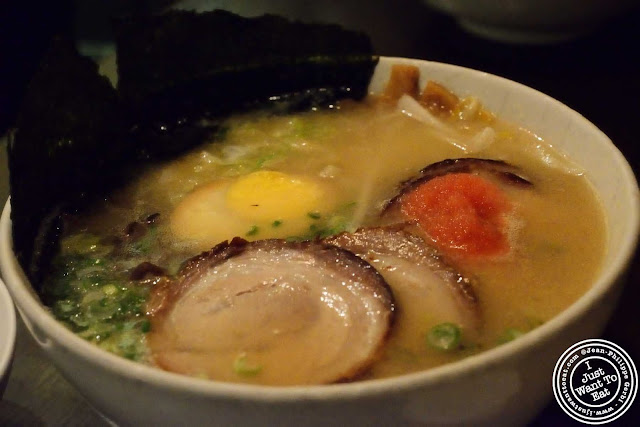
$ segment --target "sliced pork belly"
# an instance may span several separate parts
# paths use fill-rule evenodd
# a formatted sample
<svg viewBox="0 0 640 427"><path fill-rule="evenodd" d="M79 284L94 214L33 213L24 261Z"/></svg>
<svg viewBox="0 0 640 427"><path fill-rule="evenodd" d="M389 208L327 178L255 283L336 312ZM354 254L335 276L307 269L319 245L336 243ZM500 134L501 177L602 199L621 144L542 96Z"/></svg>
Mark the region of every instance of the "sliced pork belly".
<svg viewBox="0 0 640 427"><path fill-rule="evenodd" d="M286 242L282 240L263 240L249 243L241 239L235 239L230 243L225 242L189 261L183 268L177 283L157 289L152 299L157 305L148 309L152 314L152 330L147 337L154 363L167 370L221 380L241 381L250 377L252 382L281 385L330 383L352 379L365 372L377 357L387 337L394 318L394 301L392 292L382 276L367 263L346 250L318 242Z"/></svg>
<svg viewBox="0 0 640 427"><path fill-rule="evenodd" d="M404 318L415 319L416 324L451 322L457 324L472 333L481 328L481 316L478 301L470 279L457 272L445 262L438 252L421 237L400 226L362 228L352 233L344 233L325 239L326 242L351 251L374 266L384 277L392 288L397 301L400 315Z"/></svg>
<svg viewBox="0 0 640 427"><path fill-rule="evenodd" d="M522 188L528 188L533 186L532 182L524 177L522 171L518 168L506 162L500 160L473 158L458 158L456 159L448 159L428 165L424 168L415 176L401 183L397 193L386 205L383 214L387 215L396 210L399 206L402 196L408 193L432 179L444 175L458 173L466 173L478 175L486 177L496 182L502 186L508 186Z"/></svg>
<svg viewBox="0 0 640 427"><path fill-rule="evenodd" d="M519 169L502 161L470 158L444 160L426 167L414 177L402 183L396 195L387 203L382 213L382 219L385 224L411 223L444 254L457 260L476 260L497 259L509 256L517 240L517 231L520 225L517 209L517 193L529 189L533 184L523 176Z"/></svg>
<svg viewBox="0 0 640 427"><path fill-rule="evenodd" d="M422 169L418 175L410 180L404 183L405 186L409 184L418 184L435 177L451 173L485 173L493 176L509 185L517 185L527 187L533 185L530 181L524 178L520 169L501 160L473 158L458 158L456 159L448 159L434 163Z"/></svg>

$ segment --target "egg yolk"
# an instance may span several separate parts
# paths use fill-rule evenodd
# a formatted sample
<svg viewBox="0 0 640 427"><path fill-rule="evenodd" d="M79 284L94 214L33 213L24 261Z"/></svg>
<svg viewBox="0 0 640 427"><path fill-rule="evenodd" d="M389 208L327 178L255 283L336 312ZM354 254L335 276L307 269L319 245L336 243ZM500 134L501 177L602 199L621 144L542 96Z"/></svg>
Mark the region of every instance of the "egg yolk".
<svg viewBox="0 0 640 427"><path fill-rule="evenodd" d="M237 214L245 218L256 221L267 221L277 219L284 220L304 216L313 208L319 206L324 191L317 182L275 171L258 171L239 178L229 186L226 196L226 205Z"/></svg>
<svg viewBox="0 0 640 427"><path fill-rule="evenodd" d="M220 242L238 236L251 240L270 238L282 238L305 235L313 221L309 213L330 213L336 204L327 183L319 179L293 175L275 171L258 171L232 179L222 179L201 186L184 197L172 213L170 227L173 235L179 239L193 242L200 249L208 249Z"/></svg>

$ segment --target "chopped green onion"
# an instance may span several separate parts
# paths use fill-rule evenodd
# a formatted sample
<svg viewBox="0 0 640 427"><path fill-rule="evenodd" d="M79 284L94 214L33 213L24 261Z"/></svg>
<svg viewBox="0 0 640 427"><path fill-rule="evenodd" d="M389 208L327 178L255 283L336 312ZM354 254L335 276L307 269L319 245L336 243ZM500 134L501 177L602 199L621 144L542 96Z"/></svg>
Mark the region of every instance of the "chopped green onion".
<svg viewBox="0 0 640 427"><path fill-rule="evenodd" d="M259 231L259 227L255 225L253 225L246 234L246 236L252 236L256 235Z"/></svg>
<svg viewBox="0 0 640 427"><path fill-rule="evenodd" d="M321 214L318 212L316 211L312 211L314 212L308 212L308 217L310 217L312 219L317 220L321 218Z"/></svg>
<svg viewBox="0 0 640 427"><path fill-rule="evenodd" d="M233 370L237 375L244 376L254 376L258 374L263 368L259 365L248 362L246 353L242 353L233 361Z"/></svg>
<svg viewBox="0 0 640 427"><path fill-rule="evenodd" d="M146 319L142 321L140 325L140 329L143 333L147 333L151 331L151 322L147 319Z"/></svg>
<svg viewBox="0 0 640 427"><path fill-rule="evenodd" d="M139 256L148 254L157 242L158 232L157 226L151 225L147 230L145 234L140 238L134 241L127 245L128 252L135 256Z"/></svg>
<svg viewBox="0 0 640 427"><path fill-rule="evenodd" d="M111 296L117 293L118 292L118 288L114 285L113 284L109 284L102 287L102 290L105 295Z"/></svg>
<svg viewBox="0 0 640 427"><path fill-rule="evenodd" d="M439 350L446 351L450 351L458 348L461 340L461 330L459 326L455 324L447 322L445 323L438 324L432 327L427 334L427 341L430 346Z"/></svg>
<svg viewBox="0 0 640 427"><path fill-rule="evenodd" d="M272 227L277 227L281 225L282 224L282 220L275 220L274 222L273 220Z"/></svg>
<svg viewBox="0 0 640 427"><path fill-rule="evenodd" d="M523 335L524 335L525 332L519 329L513 328L507 328L503 333L498 339L498 343L503 344L514 340L518 338Z"/></svg>

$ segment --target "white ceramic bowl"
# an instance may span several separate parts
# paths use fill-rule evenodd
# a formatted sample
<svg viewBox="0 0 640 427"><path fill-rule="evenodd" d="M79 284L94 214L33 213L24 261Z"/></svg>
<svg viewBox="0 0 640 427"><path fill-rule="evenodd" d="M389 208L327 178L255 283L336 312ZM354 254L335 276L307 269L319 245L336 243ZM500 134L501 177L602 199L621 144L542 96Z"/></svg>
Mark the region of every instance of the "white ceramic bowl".
<svg viewBox="0 0 640 427"><path fill-rule="evenodd" d="M545 43L570 39L590 31L612 18L637 5L634 0L423 0L429 5L456 18L463 28L480 36L503 41L519 43Z"/></svg>
<svg viewBox="0 0 640 427"><path fill-rule="evenodd" d="M2 396L7 382L13 356L16 333L16 320L14 306L10 295L4 284L0 279L0 399Z"/></svg>
<svg viewBox="0 0 640 427"><path fill-rule="evenodd" d="M608 219L609 246L603 268L590 290L560 315L515 341L464 360L428 371L387 379L326 386L287 387L283 388L221 383L185 377L138 364L105 352L76 336L56 321L42 305L24 276L12 253L10 207L7 203L0 222L0 266L20 313L34 337L68 380L73 383L94 407L120 425L193 425L198 424L241 425L392 425L414 423L523 424L536 415L552 396L551 379L554 364L564 350L577 341L600 334L615 305L622 287L622 275L632 255L638 237L640 202L637 183L629 165L607 137L579 114L547 96L517 83L481 72L450 65L409 59L382 58L372 81L371 91L380 91L388 77L390 65L399 62L418 65L421 70L421 78L438 80L460 95L475 94L490 109L508 120L519 123L555 144L582 165L602 199Z"/></svg>

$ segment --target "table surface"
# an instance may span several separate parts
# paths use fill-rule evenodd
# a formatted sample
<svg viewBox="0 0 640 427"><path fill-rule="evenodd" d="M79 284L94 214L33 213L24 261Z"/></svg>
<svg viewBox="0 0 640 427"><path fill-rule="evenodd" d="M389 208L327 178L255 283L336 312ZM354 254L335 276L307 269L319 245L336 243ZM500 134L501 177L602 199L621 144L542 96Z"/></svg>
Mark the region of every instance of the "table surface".
<svg viewBox="0 0 640 427"><path fill-rule="evenodd" d="M544 46L504 44L480 39L461 31L452 19L432 11L416 0L400 0L393 2L371 1L364 11L356 1L329 2L307 7L295 7L295 1L249 2L208 2L228 5L234 11L250 15L272 12L300 19L340 23L348 28L361 30L369 34L376 50L380 55L414 57L455 64L490 72L525 84L548 94L578 111L605 132L626 156L638 177L640 173L640 142L638 125L640 113L640 49L636 46L640 41L640 8L587 35L570 42ZM0 425L107 425L60 375L28 334L19 318L14 361L4 398L0 402ZM640 256L635 256L621 302L602 337L624 347L638 365L640 361L640 322L637 309L640 298ZM545 425L551 424L579 425L564 414L553 400L532 424ZM0 158L0 197L6 198L6 166L4 158ZM624 423L640 419L639 397L632 409L618 421Z"/></svg>

